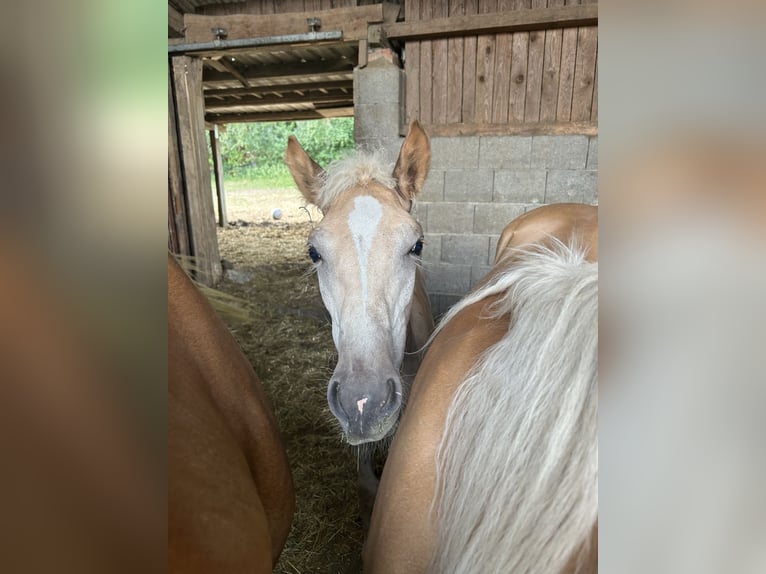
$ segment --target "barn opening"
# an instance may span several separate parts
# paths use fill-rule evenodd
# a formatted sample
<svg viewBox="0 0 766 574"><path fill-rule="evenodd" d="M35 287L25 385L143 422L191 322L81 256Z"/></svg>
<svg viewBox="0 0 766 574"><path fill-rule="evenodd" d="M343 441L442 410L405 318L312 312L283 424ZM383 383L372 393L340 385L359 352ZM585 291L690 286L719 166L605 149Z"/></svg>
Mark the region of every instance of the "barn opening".
<svg viewBox="0 0 766 574"><path fill-rule="evenodd" d="M323 167L354 150L354 117L309 120L224 124L211 129L208 150L216 219L220 227L258 225L280 222L315 220L321 215L307 205L298 191L283 159L289 135L295 135L310 155Z"/></svg>

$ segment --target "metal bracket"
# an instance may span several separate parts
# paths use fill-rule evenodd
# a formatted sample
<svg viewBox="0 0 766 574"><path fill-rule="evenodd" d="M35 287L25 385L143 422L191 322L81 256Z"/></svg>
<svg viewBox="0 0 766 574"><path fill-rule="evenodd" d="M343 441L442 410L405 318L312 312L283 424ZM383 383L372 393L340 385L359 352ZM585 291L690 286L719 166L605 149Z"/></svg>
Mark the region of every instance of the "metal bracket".
<svg viewBox="0 0 766 574"><path fill-rule="evenodd" d="M316 17L312 17L306 19L308 27L311 32L317 32L321 26L321 19Z"/></svg>
<svg viewBox="0 0 766 574"><path fill-rule="evenodd" d="M213 33L215 40L216 40L220 41L225 39L228 35L228 33L226 29L221 27L217 27L215 28L211 28L211 32Z"/></svg>

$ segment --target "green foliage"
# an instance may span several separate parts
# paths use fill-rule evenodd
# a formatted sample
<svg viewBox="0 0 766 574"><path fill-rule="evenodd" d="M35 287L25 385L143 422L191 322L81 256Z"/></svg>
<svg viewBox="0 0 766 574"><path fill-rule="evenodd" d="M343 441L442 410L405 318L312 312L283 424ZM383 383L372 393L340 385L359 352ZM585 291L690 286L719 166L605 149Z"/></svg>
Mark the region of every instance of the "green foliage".
<svg viewBox="0 0 766 574"><path fill-rule="evenodd" d="M331 119L266 123L231 124L219 132L219 138L227 186L233 183L236 188L250 181L268 187L279 187L291 184L292 180L284 162L284 157L288 136L295 135L306 150L319 164L325 166L330 162L341 157L354 148L353 131L353 118L335 118Z"/></svg>

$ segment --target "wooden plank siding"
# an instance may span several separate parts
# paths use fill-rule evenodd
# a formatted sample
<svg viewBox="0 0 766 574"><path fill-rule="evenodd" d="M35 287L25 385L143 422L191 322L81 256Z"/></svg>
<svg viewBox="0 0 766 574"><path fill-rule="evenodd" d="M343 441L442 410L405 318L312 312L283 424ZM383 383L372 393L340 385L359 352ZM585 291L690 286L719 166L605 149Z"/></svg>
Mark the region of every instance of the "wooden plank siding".
<svg viewBox="0 0 766 574"><path fill-rule="evenodd" d="M409 0L405 4L404 22L389 27L394 37L399 33L405 44L405 62L408 120L417 119L437 133L503 133L503 125L509 133L598 133L597 68L598 34L596 10L584 4L596 4L592 0ZM503 24L492 24L494 33L475 33L476 30L491 29L487 15L503 15L495 21L507 23L508 32L501 31ZM445 29L444 38L433 31Z"/></svg>
<svg viewBox="0 0 766 574"><path fill-rule="evenodd" d="M344 8L357 6L357 0L248 0L244 2L240 2L206 5L199 8L196 13L214 15L243 13L250 14L272 14L302 12L310 12L314 10L324 10L336 8Z"/></svg>
<svg viewBox="0 0 766 574"><path fill-rule="evenodd" d="M463 39L463 90L462 107L458 112L452 115L458 117L457 122L471 123L475 121L476 97L476 74L477 52L477 36L468 36ZM465 0L464 10L466 15L473 15L478 13L478 0Z"/></svg>

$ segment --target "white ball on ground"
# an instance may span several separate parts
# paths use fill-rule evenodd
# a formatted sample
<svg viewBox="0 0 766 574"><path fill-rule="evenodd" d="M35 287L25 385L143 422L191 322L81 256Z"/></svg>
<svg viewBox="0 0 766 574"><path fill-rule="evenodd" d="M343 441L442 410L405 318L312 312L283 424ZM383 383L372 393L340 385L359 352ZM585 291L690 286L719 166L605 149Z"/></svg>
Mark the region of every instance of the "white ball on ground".
<svg viewBox="0 0 766 574"><path fill-rule="evenodd" d="M276 208L272 210L272 215L273 219L277 220L281 219L282 215L282 210L278 208Z"/></svg>

